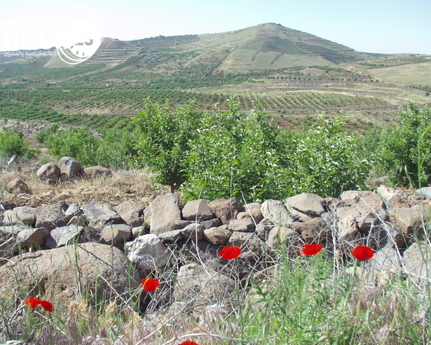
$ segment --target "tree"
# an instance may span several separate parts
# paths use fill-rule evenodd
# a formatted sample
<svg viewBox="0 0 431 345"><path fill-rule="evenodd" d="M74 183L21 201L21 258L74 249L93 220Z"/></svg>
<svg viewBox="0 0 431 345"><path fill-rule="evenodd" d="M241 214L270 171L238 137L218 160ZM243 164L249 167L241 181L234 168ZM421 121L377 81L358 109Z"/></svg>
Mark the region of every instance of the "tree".
<svg viewBox="0 0 431 345"><path fill-rule="evenodd" d="M147 167L156 174L156 179L159 183L170 186L172 192L182 184L186 179L185 172L187 156L190 149L190 143L195 137L201 121L202 113L196 109L196 102L191 102L185 105L180 105L174 108L167 104L158 104L148 100L144 105L144 109L135 116L137 143L135 147L137 154L134 160L135 166L140 167Z"/></svg>
<svg viewBox="0 0 431 345"><path fill-rule="evenodd" d="M186 199L204 198L208 199L238 197L246 201L253 201L284 197L285 191L283 169L279 162L276 139L279 129L270 125L264 113L260 111L244 114L236 101L227 102L228 111L217 111L205 114L201 126L190 145L190 151L187 161L187 175L188 179L183 188Z"/></svg>
<svg viewBox="0 0 431 345"><path fill-rule="evenodd" d="M381 146L382 166L384 171L392 173L396 183L403 185L410 185L417 186L424 182L428 182L431 175L431 162L430 158L431 146L431 109L428 107L419 108L416 104L410 103L407 109L400 111L397 118L399 125L394 129L383 131L381 139Z"/></svg>

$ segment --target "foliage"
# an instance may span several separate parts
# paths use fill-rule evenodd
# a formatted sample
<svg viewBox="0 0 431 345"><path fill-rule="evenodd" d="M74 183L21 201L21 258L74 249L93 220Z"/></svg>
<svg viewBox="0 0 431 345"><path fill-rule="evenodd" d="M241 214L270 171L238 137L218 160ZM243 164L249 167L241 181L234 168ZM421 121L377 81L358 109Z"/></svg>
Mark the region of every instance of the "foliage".
<svg viewBox="0 0 431 345"><path fill-rule="evenodd" d="M162 184L170 185L172 192L175 187L178 188L185 180L185 170L187 155L190 149L190 143L196 135L202 117L202 113L196 109L196 103L192 102L186 105L180 105L173 109L167 104L158 104L147 100L143 111L139 112L135 117L137 141L136 146L137 154L135 157L135 165L139 167L148 167L156 173L156 181Z"/></svg>
<svg viewBox="0 0 431 345"><path fill-rule="evenodd" d="M61 130L55 125L38 134L37 138L48 148L50 153L57 158L65 156L70 156L75 158L84 166L101 165L110 168L120 168L126 166L130 157L135 153L134 148L134 139L127 131L121 130L106 130L101 135L91 131L85 127L73 127L67 130Z"/></svg>
<svg viewBox="0 0 431 345"><path fill-rule="evenodd" d="M421 108L413 103L410 103L407 109L400 111L397 119L399 124L395 129L387 129L383 131L381 139L381 166L383 171L390 173L393 180L396 184L417 186L422 183L429 182L431 174L431 160L429 159L431 143L431 110L428 106Z"/></svg>
<svg viewBox="0 0 431 345"><path fill-rule="evenodd" d="M259 111L247 115L240 112L240 105L232 100L228 105L229 111L218 111L205 114L202 125L197 131L197 135L192 142L187 162L187 182L184 187L184 191L186 199L200 198L213 199L223 197L227 198L237 196L242 200L251 201L263 200L270 197L274 198L282 197L284 190L283 168L280 164L277 149L276 140L278 131L276 127L269 124L263 112Z"/></svg>
<svg viewBox="0 0 431 345"><path fill-rule="evenodd" d="M341 118L326 118L321 116L311 131L302 132L295 140L295 149L288 152L289 164L290 195L305 192L315 193L324 197L330 196L338 197L343 190L363 188L370 169L372 165L372 161L365 159L359 150L357 135L343 131L343 123Z"/></svg>
<svg viewBox="0 0 431 345"><path fill-rule="evenodd" d="M0 130L0 155L5 156L8 158L13 157L11 156L16 155L19 157L26 155L26 158L31 158L36 153L32 150L29 150L29 144L23 136L22 132L15 128L13 129L6 129L4 128Z"/></svg>

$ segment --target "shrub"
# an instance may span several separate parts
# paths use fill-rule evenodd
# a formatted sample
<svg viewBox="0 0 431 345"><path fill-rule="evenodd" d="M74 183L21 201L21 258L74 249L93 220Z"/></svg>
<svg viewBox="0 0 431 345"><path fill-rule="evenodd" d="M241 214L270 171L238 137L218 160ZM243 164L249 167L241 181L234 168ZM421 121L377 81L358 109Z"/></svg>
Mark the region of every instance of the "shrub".
<svg viewBox="0 0 431 345"><path fill-rule="evenodd" d="M401 110L397 118L399 125L395 128L384 130L381 137L381 166L382 170L389 172L395 184L417 186L422 183L429 182L431 174L431 160L429 159L431 144L431 109L427 107L420 108L411 102L406 110Z"/></svg>
<svg viewBox="0 0 431 345"><path fill-rule="evenodd" d="M7 158L11 157L16 154L19 157L25 156L27 158L33 157L35 153L34 150L29 150L29 144L24 138L22 132L17 129L0 129L0 155L4 156Z"/></svg>

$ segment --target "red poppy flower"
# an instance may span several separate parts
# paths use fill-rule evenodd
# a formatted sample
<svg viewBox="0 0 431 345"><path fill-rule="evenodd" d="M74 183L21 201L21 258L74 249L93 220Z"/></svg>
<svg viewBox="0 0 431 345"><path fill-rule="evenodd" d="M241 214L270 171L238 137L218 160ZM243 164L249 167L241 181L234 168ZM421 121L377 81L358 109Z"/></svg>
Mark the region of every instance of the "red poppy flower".
<svg viewBox="0 0 431 345"><path fill-rule="evenodd" d="M198 343L191 341L186 341L184 342L183 342L180 344L178 345L199 345Z"/></svg>
<svg viewBox="0 0 431 345"><path fill-rule="evenodd" d="M308 256L312 256L315 255L321 251L322 251L323 247L319 244L305 244L301 250L300 249L300 254Z"/></svg>
<svg viewBox="0 0 431 345"><path fill-rule="evenodd" d="M238 258L242 251L241 248L240 248L236 246L226 246L219 252L219 256L223 259L229 260L233 259Z"/></svg>
<svg viewBox="0 0 431 345"><path fill-rule="evenodd" d="M358 261L367 261L371 259L374 255L374 250L371 248L367 246L355 246L357 247L353 250L351 252Z"/></svg>
<svg viewBox="0 0 431 345"><path fill-rule="evenodd" d="M143 289L148 292L154 292L158 287L160 283L159 279L151 278L144 278L143 280L142 278L141 284Z"/></svg>
<svg viewBox="0 0 431 345"><path fill-rule="evenodd" d="M33 297L29 297L28 300L23 302L23 303L27 305L33 309L37 309L36 308L42 301L37 298Z"/></svg>
<svg viewBox="0 0 431 345"><path fill-rule="evenodd" d="M53 310L53 304L51 302L47 301L43 300L45 301L40 301L40 305L46 310L50 312L53 312L54 308Z"/></svg>

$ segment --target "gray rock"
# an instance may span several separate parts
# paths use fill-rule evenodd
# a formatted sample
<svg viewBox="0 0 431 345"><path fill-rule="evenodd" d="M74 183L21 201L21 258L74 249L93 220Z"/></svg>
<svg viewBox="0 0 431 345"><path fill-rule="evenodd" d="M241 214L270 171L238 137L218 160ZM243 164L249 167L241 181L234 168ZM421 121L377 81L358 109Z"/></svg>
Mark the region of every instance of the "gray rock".
<svg viewBox="0 0 431 345"><path fill-rule="evenodd" d="M292 221L286 208L281 201L275 200L270 199L263 202L261 206L261 210L263 217L267 219L271 222L276 226L281 227L287 227Z"/></svg>
<svg viewBox="0 0 431 345"><path fill-rule="evenodd" d="M205 240L206 240L212 244L217 245L222 245L226 244L230 237L232 233L232 231L227 228L227 225L222 225L224 226L210 228L204 230L204 236Z"/></svg>
<svg viewBox="0 0 431 345"><path fill-rule="evenodd" d="M262 254L265 244L257 235L253 233L239 232L233 232L229 239L227 243L228 246L236 246L241 248L244 252L249 251L256 255L260 256Z"/></svg>
<svg viewBox="0 0 431 345"><path fill-rule="evenodd" d="M114 208L115 210L125 222L127 224L132 227L141 226L144 222L144 218L143 213L145 208L143 204L139 202L133 201L125 201Z"/></svg>
<svg viewBox="0 0 431 345"><path fill-rule="evenodd" d="M173 230L159 234L158 236L164 243L167 242L176 242L184 239L185 238L181 228L178 230Z"/></svg>
<svg viewBox="0 0 431 345"><path fill-rule="evenodd" d="M58 202L59 203L44 206L36 207L36 221L35 225L37 228L44 227L49 230L59 227L66 226L71 217L66 216L65 212L68 207L66 203L62 201Z"/></svg>
<svg viewBox="0 0 431 345"><path fill-rule="evenodd" d="M26 194L30 193L30 190L28 186L25 182L25 181L19 178L14 178L6 184L5 189L8 193L17 194L25 193Z"/></svg>
<svg viewBox="0 0 431 345"><path fill-rule="evenodd" d="M101 228L106 225L113 224L118 224L122 222L121 218L111 205L104 203L92 202L82 207L83 213L90 225L97 228Z"/></svg>
<svg viewBox="0 0 431 345"><path fill-rule="evenodd" d="M161 239L154 234L148 234L140 236L133 241L126 243L127 255L130 261L136 264L140 268L144 270L153 270L167 265L170 259L170 255L169 251L166 246L162 243Z"/></svg>
<svg viewBox="0 0 431 345"><path fill-rule="evenodd" d="M104 243L112 245L120 245L130 240L132 233L132 229L129 225L123 224L110 224L112 225L105 226L102 230L101 235L101 239Z"/></svg>
<svg viewBox="0 0 431 345"><path fill-rule="evenodd" d="M21 231L17 234L16 241L20 245L25 248L38 248L44 245L45 241L45 239L49 233L49 231L45 228L28 228Z"/></svg>
<svg viewBox="0 0 431 345"><path fill-rule="evenodd" d="M109 169L102 166L93 166L91 167L87 167L83 169L83 175L87 178L106 177L111 177L112 175L112 171Z"/></svg>
<svg viewBox="0 0 431 345"><path fill-rule="evenodd" d="M175 222L181 219L181 213L179 207L179 198L178 194L170 193L166 193L168 194L161 195L154 199L150 204L148 208L149 210L149 215L148 222L150 226L150 233L158 235L164 232L173 230Z"/></svg>
<svg viewBox="0 0 431 345"><path fill-rule="evenodd" d="M199 200L195 200L187 202L182 211L183 218L187 220L191 220L200 221L206 220L214 218L213 214L208 206L207 200L201 199L197 199Z"/></svg>
<svg viewBox="0 0 431 345"><path fill-rule="evenodd" d="M173 225L173 230L179 230L184 228L191 224L193 224L196 222L192 220L176 220Z"/></svg>
<svg viewBox="0 0 431 345"><path fill-rule="evenodd" d="M182 235L183 233L184 238L189 239L192 241L196 241L204 239L203 238L204 230L205 228L201 225L197 223L193 223L181 230Z"/></svg>
<svg viewBox="0 0 431 345"><path fill-rule="evenodd" d="M431 199L431 187L424 187L419 189L418 188L415 192L415 195L420 196L422 198L427 199Z"/></svg>
<svg viewBox="0 0 431 345"><path fill-rule="evenodd" d="M230 221L228 228L233 231L252 232L254 232L256 227L255 224L251 218L244 218L240 219L234 219Z"/></svg>
<svg viewBox="0 0 431 345"><path fill-rule="evenodd" d="M291 227L301 234L302 238L307 242L315 241L318 243L329 240L332 236L331 237L331 232L326 223L322 218L313 218L308 221L304 222L295 222L291 224Z"/></svg>
<svg viewBox="0 0 431 345"><path fill-rule="evenodd" d="M66 174L68 180L79 176L82 174L82 169L81 165L75 158L69 157L61 157L58 164L61 172L62 173Z"/></svg>
<svg viewBox="0 0 431 345"><path fill-rule="evenodd" d="M57 248L68 244L76 240L81 233L85 229L81 226L69 225L68 226L60 227L51 230L50 234L46 237L45 242L45 246L49 248Z"/></svg>
<svg viewBox="0 0 431 345"><path fill-rule="evenodd" d="M15 210L6 210L3 215L3 224L8 225L19 224L23 224L19 218Z"/></svg>
<svg viewBox="0 0 431 345"><path fill-rule="evenodd" d="M377 192L380 196L385 204L388 210L399 208L411 208L412 204L407 195L401 191L396 189L382 185L377 188Z"/></svg>
<svg viewBox="0 0 431 345"><path fill-rule="evenodd" d="M54 183L58 181L59 177L60 177L61 171L59 167L53 163L46 163L39 168L36 173L37 177L42 181L46 181L50 183Z"/></svg>
<svg viewBox="0 0 431 345"><path fill-rule="evenodd" d="M205 227L203 228L210 229L208 228L218 227L222 225L222 224L219 218L214 218L212 219L200 222L201 225Z"/></svg>
<svg viewBox="0 0 431 345"><path fill-rule="evenodd" d="M18 207L14 208L14 212L15 211L18 218L22 223L31 225L35 225L36 221L36 208L27 206L22 206L24 207Z"/></svg>
<svg viewBox="0 0 431 345"><path fill-rule="evenodd" d="M264 218L256 227L256 234L264 241L266 241L268 238L270 231L274 228L274 224L267 219Z"/></svg>
<svg viewBox="0 0 431 345"><path fill-rule="evenodd" d="M324 199L316 194L310 193L303 193L298 195L290 197L287 199L285 204L301 212L311 216L319 216L325 211L324 206Z"/></svg>

